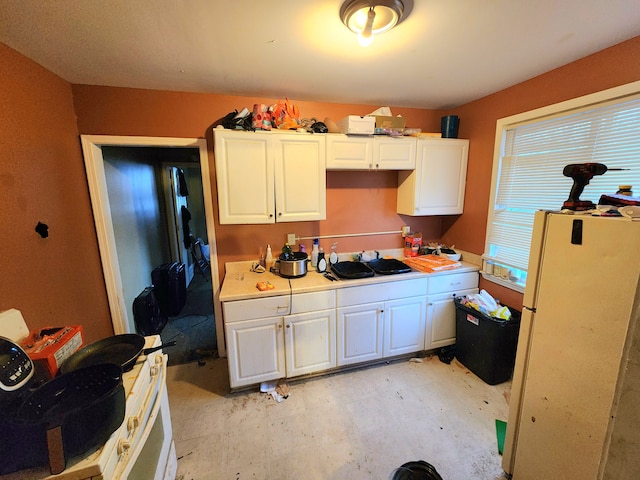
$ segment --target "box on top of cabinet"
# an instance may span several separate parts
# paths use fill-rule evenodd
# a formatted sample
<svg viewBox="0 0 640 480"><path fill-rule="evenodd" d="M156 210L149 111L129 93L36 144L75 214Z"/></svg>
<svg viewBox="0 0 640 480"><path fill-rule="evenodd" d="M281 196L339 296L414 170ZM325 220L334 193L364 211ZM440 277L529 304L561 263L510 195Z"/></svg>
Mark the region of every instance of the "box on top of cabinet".
<svg viewBox="0 0 640 480"><path fill-rule="evenodd" d="M349 134L372 135L375 129L375 117L371 116L363 116L349 115L341 120L337 123L340 133Z"/></svg>
<svg viewBox="0 0 640 480"><path fill-rule="evenodd" d="M375 119L375 128L385 128L404 129L406 124L405 119L400 116L379 116L377 115L372 117Z"/></svg>

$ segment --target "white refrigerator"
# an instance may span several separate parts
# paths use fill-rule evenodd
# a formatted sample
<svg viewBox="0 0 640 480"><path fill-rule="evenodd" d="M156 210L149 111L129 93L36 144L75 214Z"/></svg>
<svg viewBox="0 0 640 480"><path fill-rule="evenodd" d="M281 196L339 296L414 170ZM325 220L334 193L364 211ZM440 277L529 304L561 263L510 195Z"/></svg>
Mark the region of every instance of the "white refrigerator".
<svg viewBox="0 0 640 480"><path fill-rule="evenodd" d="M640 222L625 218L536 212L526 288L512 386L502 467L514 480L567 479L640 479L640 329L636 328L640 314Z"/></svg>

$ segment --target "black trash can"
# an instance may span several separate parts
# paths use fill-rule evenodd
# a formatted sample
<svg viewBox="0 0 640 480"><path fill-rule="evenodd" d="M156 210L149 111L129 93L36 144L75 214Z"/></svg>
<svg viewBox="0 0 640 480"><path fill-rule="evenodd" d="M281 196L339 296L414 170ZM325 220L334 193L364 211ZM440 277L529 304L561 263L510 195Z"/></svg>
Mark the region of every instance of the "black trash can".
<svg viewBox="0 0 640 480"><path fill-rule="evenodd" d="M495 385L509 380L512 376L519 332L521 313L509 307L513 317L509 320L504 320L486 315L461 303L464 298L456 296L455 300L456 314L456 339L455 356L461 363L489 385Z"/></svg>

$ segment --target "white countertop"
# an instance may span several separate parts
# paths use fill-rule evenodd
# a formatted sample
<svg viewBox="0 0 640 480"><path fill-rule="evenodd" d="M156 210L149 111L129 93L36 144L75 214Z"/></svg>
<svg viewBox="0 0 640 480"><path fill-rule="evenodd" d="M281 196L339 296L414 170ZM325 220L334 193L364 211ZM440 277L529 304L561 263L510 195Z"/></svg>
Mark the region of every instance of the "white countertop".
<svg viewBox="0 0 640 480"><path fill-rule="evenodd" d="M300 277L288 279L269 272L259 273L251 272L252 261L243 261L241 262L230 262L225 264L226 272L220 295L220 302L250 299L319 291L364 285L436 276L476 271L480 270L477 265L461 261L462 266L451 270L434 273L426 273L414 270L408 273L391 275L376 275L372 277L357 279L341 279L333 274L337 281L331 281L310 267L306 275ZM256 284L263 281L269 281L275 288L271 290L261 291L257 289ZM331 273L330 268L326 269Z"/></svg>

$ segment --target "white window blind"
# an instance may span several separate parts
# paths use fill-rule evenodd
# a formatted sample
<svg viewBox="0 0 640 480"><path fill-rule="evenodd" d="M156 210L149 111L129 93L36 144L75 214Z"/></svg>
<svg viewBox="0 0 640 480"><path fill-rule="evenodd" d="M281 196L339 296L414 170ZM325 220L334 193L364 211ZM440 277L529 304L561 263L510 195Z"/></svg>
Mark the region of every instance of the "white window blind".
<svg viewBox="0 0 640 480"><path fill-rule="evenodd" d="M585 188L579 199L592 201L597 204L601 194L617 192L619 185L633 185L635 196L640 196L640 95L626 100L571 111L530 122L508 126L503 134L503 149L497 166L499 170L494 188L495 194L489 210L485 259L514 269L516 273L510 280L523 286L525 281L535 211L542 209L559 210L567 199L574 180L563 175L563 169L567 164L592 162L601 163L610 168L628 168L628 171L608 171L603 175L594 177Z"/></svg>

